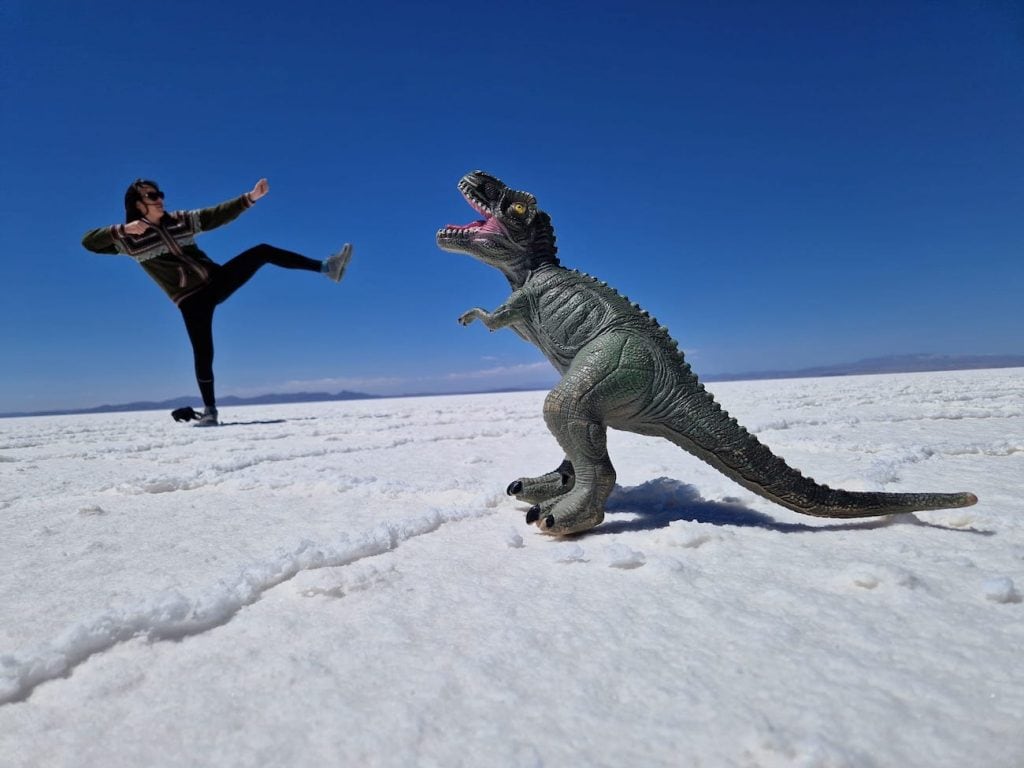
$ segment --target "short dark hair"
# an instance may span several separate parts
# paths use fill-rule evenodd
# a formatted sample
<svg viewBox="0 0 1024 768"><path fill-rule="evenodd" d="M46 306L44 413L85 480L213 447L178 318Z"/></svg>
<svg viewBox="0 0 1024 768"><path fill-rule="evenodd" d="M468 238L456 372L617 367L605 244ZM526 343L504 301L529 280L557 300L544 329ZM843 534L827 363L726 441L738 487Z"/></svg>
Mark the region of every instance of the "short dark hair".
<svg viewBox="0 0 1024 768"><path fill-rule="evenodd" d="M159 191L161 190L155 181L138 178L126 189L124 197L125 213L125 224L142 218L142 214L137 209L136 204L142 200L140 187L149 186Z"/></svg>

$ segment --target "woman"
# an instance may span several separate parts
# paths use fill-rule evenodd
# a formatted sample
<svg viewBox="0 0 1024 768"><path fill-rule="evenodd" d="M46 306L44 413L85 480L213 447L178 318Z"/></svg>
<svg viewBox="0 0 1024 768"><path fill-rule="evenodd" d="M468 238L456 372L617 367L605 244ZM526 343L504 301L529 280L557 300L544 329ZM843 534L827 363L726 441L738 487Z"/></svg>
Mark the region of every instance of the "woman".
<svg viewBox="0 0 1024 768"><path fill-rule="evenodd" d="M270 188L266 179L260 179L251 191L213 207L195 210L165 212L164 194L154 181L138 179L125 192L125 224L104 227L86 232L82 241L85 248L96 253L125 254L135 259L179 307L193 348L196 376L204 406L203 414L196 414L198 426L214 426L218 424L214 390L212 321L215 308L255 274L264 264L323 273L336 282L341 281L353 250L347 242L340 251L321 262L265 243L246 250L221 266L212 260L195 245L195 235L229 223L266 194Z"/></svg>

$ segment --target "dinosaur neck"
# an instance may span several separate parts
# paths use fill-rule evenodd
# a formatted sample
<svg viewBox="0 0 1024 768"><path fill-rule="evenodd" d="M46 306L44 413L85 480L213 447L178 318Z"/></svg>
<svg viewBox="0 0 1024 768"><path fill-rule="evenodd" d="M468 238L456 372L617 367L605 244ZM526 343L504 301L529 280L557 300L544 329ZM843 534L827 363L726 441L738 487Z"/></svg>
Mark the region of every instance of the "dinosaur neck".
<svg viewBox="0 0 1024 768"><path fill-rule="evenodd" d="M542 276L554 270L562 269L559 265L551 263L544 263L532 269L525 266L515 270L503 269L503 272L508 280L513 290L518 290L524 286L527 281L538 276Z"/></svg>
<svg viewBox="0 0 1024 768"><path fill-rule="evenodd" d="M517 290L521 288L530 277L531 271L526 260L503 264L500 268L502 272L508 281L513 290Z"/></svg>

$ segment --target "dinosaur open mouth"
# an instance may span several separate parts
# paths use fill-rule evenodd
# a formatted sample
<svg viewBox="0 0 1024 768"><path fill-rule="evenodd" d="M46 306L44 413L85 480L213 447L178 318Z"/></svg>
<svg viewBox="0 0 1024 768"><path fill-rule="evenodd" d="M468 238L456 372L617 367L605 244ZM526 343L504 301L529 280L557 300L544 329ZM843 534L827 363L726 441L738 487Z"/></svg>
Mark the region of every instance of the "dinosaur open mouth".
<svg viewBox="0 0 1024 768"><path fill-rule="evenodd" d="M458 187L467 203L478 213L484 217L467 224L449 224L437 233L440 239L456 239L479 233L496 233L508 236L507 230L502 223L495 218L490 208L477 198L472 187L461 180Z"/></svg>
<svg viewBox="0 0 1024 768"><path fill-rule="evenodd" d="M446 238L454 238L463 237L476 234L499 234L508 236L508 232L502 223L492 216L482 220L478 220L464 225L449 224L438 233L439 237Z"/></svg>

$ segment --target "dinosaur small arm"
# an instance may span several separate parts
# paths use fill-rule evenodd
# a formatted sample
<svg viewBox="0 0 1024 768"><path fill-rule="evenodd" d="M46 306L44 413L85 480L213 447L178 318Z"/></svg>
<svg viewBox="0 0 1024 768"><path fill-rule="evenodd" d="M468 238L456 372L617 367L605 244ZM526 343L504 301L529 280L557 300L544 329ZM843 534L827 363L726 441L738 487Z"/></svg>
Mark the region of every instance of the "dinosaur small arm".
<svg viewBox="0 0 1024 768"><path fill-rule="evenodd" d="M522 477L509 484L507 493L531 505L525 519L547 534L564 535L586 530L602 523L606 501L617 479L606 448L607 427L665 438L709 464L749 490L798 513L827 518L859 518L974 505L978 498L972 493L908 493L854 492L827 487L791 468L723 410L696 377L670 334L637 305L591 276L560 266L551 220L532 194L511 188L487 173L475 170L458 181L459 191L482 218L467 225L450 225L437 232L437 245L445 251L467 254L503 272L513 291L503 304L490 312L478 307L466 311L458 320L464 326L478 320L492 331L507 327L539 348L563 377L545 399L543 418L567 457L557 469L538 477Z"/></svg>

